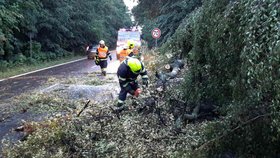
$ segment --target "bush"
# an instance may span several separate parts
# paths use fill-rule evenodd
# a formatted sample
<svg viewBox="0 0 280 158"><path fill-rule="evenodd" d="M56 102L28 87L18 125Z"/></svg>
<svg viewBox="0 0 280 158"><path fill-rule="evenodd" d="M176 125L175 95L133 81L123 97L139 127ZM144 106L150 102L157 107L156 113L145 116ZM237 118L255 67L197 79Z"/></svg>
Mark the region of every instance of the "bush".
<svg viewBox="0 0 280 158"><path fill-rule="evenodd" d="M204 150L198 151L210 157L219 157L225 153L231 152L238 157L271 156L275 156L280 153L279 148L279 118L280 102L279 92L280 90L279 83L280 74L279 69L280 65L279 61L280 57L279 51L280 35L279 27L280 19L280 4L278 0L264 1L258 1L250 0L246 1L214 0L204 2L202 7L195 13L186 18L174 35L162 48L167 52L169 48L175 53L177 48L182 49L186 56L188 57L189 71L186 75L186 79L182 89L188 106L207 103L216 105L227 114L225 120L218 121L208 125L208 129L204 131L207 141L216 140ZM214 139L224 134L225 134L221 139Z"/></svg>
<svg viewBox="0 0 280 158"><path fill-rule="evenodd" d="M26 63L27 59L24 55L20 53L20 54L15 55L15 56L12 60L14 65L18 66L19 65L24 65L22 64Z"/></svg>
<svg viewBox="0 0 280 158"><path fill-rule="evenodd" d="M34 54L33 57L36 61L41 62L47 61L47 57L46 53L41 52L37 52L39 53Z"/></svg>
<svg viewBox="0 0 280 158"><path fill-rule="evenodd" d="M14 145L9 143L5 144L7 148L7 149L3 151L3 155L6 157L12 157L16 158L25 157L55 157L60 158L65 157L69 157L69 155L65 154L69 149L65 143L68 139L69 138L65 138L65 129L63 125L59 126L58 127L59 123L56 119L51 121L40 124L34 123L25 124L25 127L28 127L30 131L36 130L32 136L26 141L21 143L22 144Z"/></svg>
<svg viewBox="0 0 280 158"><path fill-rule="evenodd" d="M38 63L38 61L36 59L32 58L28 57L30 58L27 58L26 63L29 65L34 65Z"/></svg>
<svg viewBox="0 0 280 158"><path fill-rule="evenodd" d="M47 60L50 61L56 58L56 56L57 58L56 53L50 52L46 52Z"/></svg>
<svg viewBox="0 0 280 158"><path fill-rule="evenodd" d="M9 63L6 61L0 61L0 71L6 71L9 66Z"/></svg>

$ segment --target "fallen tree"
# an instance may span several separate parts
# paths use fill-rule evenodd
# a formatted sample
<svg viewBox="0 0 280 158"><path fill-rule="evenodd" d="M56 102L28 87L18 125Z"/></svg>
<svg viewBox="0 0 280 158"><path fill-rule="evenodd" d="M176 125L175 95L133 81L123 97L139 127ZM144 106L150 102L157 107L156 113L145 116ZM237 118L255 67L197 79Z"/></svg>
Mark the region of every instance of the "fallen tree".
<svg viewBox="0 0 280 158"><path fill-rule="evenodd" d="M156 74L157 79L156 84L157 91L164 92L162 93L167 93L166 96L167 96L171 99L170 104L173 106L171 110L175 119L175 129L179 129L182 128L183 123L187 121L194 121L199 119L202 120L210 120L218 116L217 112L216 111L216 106L209 103L203 103L195 105L187 105L186 101L180 100L177 96L173 96L169 91L168 93L167 87L172 87L172 86L180 84L185 79L178 77L179 72L183 69L185 64L184 64L183 60L179 59L176 59L173 63L164 65L164 69L168 72L161 71L157 71Z"/></svg>
<svg viewBox="0 0 280 158"><path fill-rule="evenodd" d="M167 72L168 71L167 73L160 71L156 71L156 76L158 79L156 83L156 87L160 89L164 90L166 86L166 83L172 79L173 79L177 76L180 71L184 66L183 60L177 59L171 64L166 64L164 68L165 68Z"/></svg>

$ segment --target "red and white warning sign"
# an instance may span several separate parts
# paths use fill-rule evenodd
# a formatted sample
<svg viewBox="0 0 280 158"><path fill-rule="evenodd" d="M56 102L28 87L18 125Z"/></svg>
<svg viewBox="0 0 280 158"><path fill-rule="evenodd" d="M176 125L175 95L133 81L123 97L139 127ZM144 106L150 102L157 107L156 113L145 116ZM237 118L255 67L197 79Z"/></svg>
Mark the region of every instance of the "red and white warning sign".
<svg viewBox="0 0 280 158"><path fill-rule="evenodd" d="M161 30L158 28L154 28L156 29L153 29L151 33L152 33L152 37L156 39L160 38L161 34Z"/></svg>

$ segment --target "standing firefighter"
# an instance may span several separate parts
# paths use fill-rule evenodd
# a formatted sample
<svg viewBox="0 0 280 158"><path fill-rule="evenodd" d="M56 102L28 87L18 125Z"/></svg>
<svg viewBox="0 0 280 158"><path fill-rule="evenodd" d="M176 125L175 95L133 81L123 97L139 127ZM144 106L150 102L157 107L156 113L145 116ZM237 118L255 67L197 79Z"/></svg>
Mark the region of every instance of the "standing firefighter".
<svg viewBox="0 0 280 158"><path fill-rule="evenodd" d="M143 85L148 86L148 77L147 72L142 63L137 59L129 57L127 57L121 64L118 69L117 75L118 75L121 90L119 94L119 98L116 110L120 112L121 111L124 109L124 102L126 99L127 93L128 93L136 97L138 97L141 92L141 90L137 82L137 78L139 75L139 73L142 77L142 79Z"/></svg>
<svg viewBox="0 0 280 158"><path fill-rule="evenodd" d="M129 40L127 44L128 46L128 56L135 58L137 58L139 60L141 59L140 46L139 44L134 42L133 40Z"/></svg>
<svg viewBox="0 0 280 158"><path fill-rule="evenodd" d="M129 54L132 52L135 45L135 42L132 40L128 40L127 43L128 48L129 52Z"/></svg>
<svg viewBox="0 0 280 158"><path fill-rule="evenodd" d="M129 51L127 46L124 46L122 50L117 53L117 57L120 62L124 61L129 54L131 52Z"/></svg>
<svg viewBox="0 0 280 158"><path fill-rule="evenodd" d="M136 58L141 61L141 56L142 54L140 52L140 46L137 44L135 44L134 48L133 48L131 53L128 55L131 57Z"/></svg>
<svg viewBox="0 0 280 158"><path fill-rule="evenodd" d="M110 54L107 46L105 46L105 43L102 39L99 43L99 47L97 48L96 57L96 64L100 65L101 69L102 75L106 76L106 69L108 64L107 62L107 58L109 57L111 61L112 59L111 54Z"/></svg>

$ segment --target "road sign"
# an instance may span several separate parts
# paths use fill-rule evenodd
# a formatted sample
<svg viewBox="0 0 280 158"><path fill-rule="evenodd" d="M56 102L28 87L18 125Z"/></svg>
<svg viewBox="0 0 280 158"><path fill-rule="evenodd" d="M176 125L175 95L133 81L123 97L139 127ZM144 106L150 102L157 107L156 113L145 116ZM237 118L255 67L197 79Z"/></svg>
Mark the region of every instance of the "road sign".
<svg viewBox="0 0 280 158"><path fill-rule="evenodd" d="M152 37L156 39L160 38L161 34L161 30L158 28L156 28L152 30Z"/></svg>

